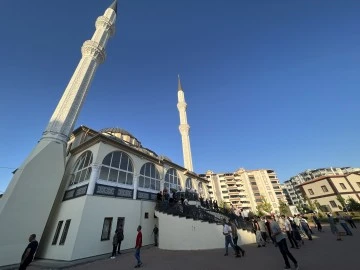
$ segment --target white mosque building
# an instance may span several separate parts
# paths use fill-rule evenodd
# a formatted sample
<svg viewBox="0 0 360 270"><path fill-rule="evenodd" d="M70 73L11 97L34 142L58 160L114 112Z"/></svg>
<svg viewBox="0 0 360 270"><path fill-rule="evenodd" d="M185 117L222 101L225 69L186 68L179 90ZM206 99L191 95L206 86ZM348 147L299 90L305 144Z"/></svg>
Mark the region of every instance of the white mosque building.
<svg viewBox="0 0 360 270"><path fill-rule="evenodd" d="M0 266L19 264L19 259L29 235L35 233L39 241L39 248L35 257L55 260L70 261L110 253L112 246L111 238L120 223L124 226L124 238L121 249L130 249L134 247L134 239L136 228L139 224L143 226L143 245L153 244L151 233L156 223L160 227L159 247L166 249L204 249L223 247L222 227L193 220L184 220L155 211L155 199L157 193L165 188L178 190L195 189L204 197L208 197L207 180L194 173L191 155L189 133L190 128L187 122L185 97L179 77L178 86L178 108L180 116L180 127L184 158L184 167L173 162L167 157L158 155L153 151L142 146L139 140L128 131L118 128L108 128L97 131L83 125L74 130L76 121L97 68L105 59L105 48L110 37L114 34L117 11L117 0L96 21L96 30L92 38L84 43L81 49L82 57L40 140L24 162L14 173L13 178L0 201L0 230L2 237L0 244ZM253 242L253 236L241 231L241 243Z"/></svg>
<svg viewBox="0 0 360 270"><path fill-rule="evenodd" d="M205 180L165 157L159 156L153 151L143 147L138 139L125 130L118 128L109 128L98 131L82 126L74 131L68 144L66 168L62 182L64 186L63 196L56 203L56 208L50 216L43 235L37 257L58 260L74 260L106 253L111 249L112 237L116 228L122 223L125 237L121 249L129 249L134 247L134 233L138 224L142 225L144 245L153 244L152 230L157 222L155 215L155 204L156 194L165 188L169 189L182 190L186 187L194 187L205 194Z"/></svg>

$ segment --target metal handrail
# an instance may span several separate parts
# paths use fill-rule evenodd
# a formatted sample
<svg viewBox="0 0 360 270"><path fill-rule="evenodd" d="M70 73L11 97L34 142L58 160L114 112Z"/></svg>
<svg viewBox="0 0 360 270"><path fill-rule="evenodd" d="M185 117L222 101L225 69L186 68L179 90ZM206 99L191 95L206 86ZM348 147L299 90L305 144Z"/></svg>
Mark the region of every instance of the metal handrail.
<svg viewBox="0 0 360 270"><path fill-rule="evenodd" d="M213 215L209 213L205 210L201 208L194 205L190 205L178 204L178 203L171 205L165 202L158 202L155 208L157 212L158 211L164 213L182 217L191 218L195 220L199 220L204 221L211 223L222 224L222 220Z"/></svg>

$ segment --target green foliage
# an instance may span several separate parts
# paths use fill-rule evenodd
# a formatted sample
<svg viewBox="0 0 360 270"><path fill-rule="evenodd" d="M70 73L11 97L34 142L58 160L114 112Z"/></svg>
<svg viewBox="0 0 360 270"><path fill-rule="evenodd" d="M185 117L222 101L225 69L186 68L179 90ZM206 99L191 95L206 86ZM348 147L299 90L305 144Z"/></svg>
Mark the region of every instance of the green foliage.
<svg viewBox="0 0 360 270"><path fill-rule="evenodd" d="M309 209L313 211L314 211L316 210L316 206L315 205L306 195L304 198L307 203Z"/></svg>
<svg viewBox="0 0 360 270"><path fill-rule="evenodd" d="M348 201L348 206L350 210L351 208L351 211L360 211L360 203L359 203L353 198L349 198Z"/></svg>
<svg viewBox="0 0 360 270"><path fill-rule="evenodd" d="M341 205L341 209L347 208L346 207L346 202L344 198L343 198L340 194L336 196L337 199Z"/></svg>
<svg viewBox="0 0 360 270"><path fill-rule="evenodd" d="M258 215L262 216L266 213L263 212L270 213L271 213L272 209L272 207L271 203L268 202L264 196L261 196L261 203L257 205L256 210L257 208L258 214Z"/></svg>
<svg viewBox="0 0 360 270"><path fill-rule="evenodd" d="M286 203L281 200L279 200L279 205L280 215L291 216L292 216L292 214L290 208Z"/></svg>

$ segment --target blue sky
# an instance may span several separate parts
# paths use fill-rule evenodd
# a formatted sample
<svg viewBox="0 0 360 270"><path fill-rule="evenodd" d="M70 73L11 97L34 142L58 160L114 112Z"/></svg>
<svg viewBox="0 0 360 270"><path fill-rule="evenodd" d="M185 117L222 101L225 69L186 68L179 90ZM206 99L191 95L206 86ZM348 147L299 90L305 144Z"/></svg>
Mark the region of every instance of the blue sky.
<svg viewBox="0 0 360 270"><path fill-rule="evenodd" d="M269 168L276 170L281 181L305 169L329 166L360 166L359 124L360 76L360 1L317 0L285 1L195 0L120 0L116 33L107 46L107 60L98 70L77 123L97 129L114 126L123 128L134 134L145 146L182 164L181 142L178 129L179 119L177 108L177 74L180 72L187 102L194 167L196 172L202 173L209 169L219 172L233 171L241 166L248 169ZM0 156L0 191L4 191L11 177L11 169L19 166L39 139L80 58L80 46L93 35L95 19L111 4L110 0L17 1L3 0L0 4L0 24L2 28L0 74L0 121L1 125Z"/></svg>

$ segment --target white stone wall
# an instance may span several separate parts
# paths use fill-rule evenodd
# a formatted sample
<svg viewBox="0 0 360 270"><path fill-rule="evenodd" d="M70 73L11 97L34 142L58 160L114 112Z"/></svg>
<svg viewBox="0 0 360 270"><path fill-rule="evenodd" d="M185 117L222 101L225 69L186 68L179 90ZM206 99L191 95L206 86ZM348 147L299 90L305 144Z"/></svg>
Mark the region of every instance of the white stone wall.
<svg viewBox="0 0 360 270"><path fill-rule="evenodd" d="M125 217L124 232L124 240L121 246L122 250L130 249L134 248L136 235L136 229L138 225L142 225L143 239L143 245L148 245L153 244L153 238L151 235L154 225L158 221L154 217L155 202L145 201L97 196L85 196L78 198L63 202L59 212L54 218L46 240L40 244L43 244L42 252L37 255L42 258L57 260L74 260L104 254L112 252L112 240L116 227L118 217ZM64 220L64 224L67 219L71 219L71 222L66 240L64 245L59 245L61 234L56 245L51 244L59 220ZM101 236L104 219L111 216L113 219L110 238L109 240L101 241ZM145 219L145 213L148 213L148 219Z"/></svg>
<svg viewBox="0 0 360 270"><path fill-rule="evenodd" d="M213 249L224 248L224 237L222 233L223 229L222 225L211 224L206 222L197 221L190 219L182 218L157 212L156 211L159 221L159 248L167 250L192 250ZM239 236L238 244L241 245L255 243L255 234L242 230L238 230Z"/></svg>

